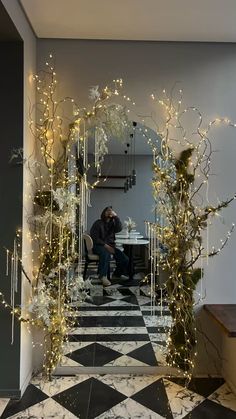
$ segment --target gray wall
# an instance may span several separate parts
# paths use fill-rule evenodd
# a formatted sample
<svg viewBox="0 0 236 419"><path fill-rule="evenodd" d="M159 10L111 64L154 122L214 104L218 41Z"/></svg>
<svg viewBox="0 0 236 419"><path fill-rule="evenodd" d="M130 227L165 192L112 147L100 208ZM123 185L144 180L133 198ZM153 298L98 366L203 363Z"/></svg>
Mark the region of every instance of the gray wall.
<svg viewBox="0 0 236 419"><path fill-rule="evenodd" d="M38 40L38 68L40 68L50 51L55 55L61 94L71 95L83 106L88 104L88 90L91 85L105 85L115 78L123 77L126 93L135 99L137 113L143 113L156 112L154 104L149 97L152 92L161 92L163 88L170 89L176 81L181 81L185 93L184 102L188 105L198 106L206 117L206 122L217 116L222 115L236 120L236 45L232 44L132 42L61 40ZM210 198L217 202L218 197L224 199L235 193L235 186L236 168L235 163L236 149L235 130L220 129L214 132L213 146L219 153L214 153L213 171L217 176L212 177L210 183ZM234 234L229 245L219 256L210 261L205 270L207 297L205 301L209 303L235 303L236 297L235 264L236 242L236 234ZM210 238L212 244L218 247L221 239L236 219L235 204L224 212L225 225L219 222L211 227ZM143 191L139 191L142 198Z"/></svg>
<svg viewBox="0 0 236 419"><path fill-rule="evenodd" d="M5 61L5 55L1 63L1 70L5 72L5 77L0 77L3 85L1 92L3 111L1 115L1 126L2 156L1 181L3 190L1 194L3 211L6 211L6 217L1 217L7 236L1 236L1 244L11 247L16 227L23 226L23 246L22 250L24 266L30 277L32 271L31 244L27 236L28 229L27 220L31 213L32 200L28 199L30 186L29 172L26 165L14 168L9 166L8 161L12 148L24 146L24 154L26 158L33 155L34 142L29 127L29 102L35 103L35 91L31 75L36 72L36 39L17 0L1 0L7 11L20 37L23 41L21 53L21 62L17 62L10 68ZM10 333L11 325L9 319L1 328L1 332L4 337L1 349L3 354L0 358L0 394L18 396L23 393L31 377L32 369L32 337L29 333L25 324L21 324L19 337L19 329L15 336L14 346L10 345ZM26 279L23 274L19 286L19 301L23 306L29 292L29 287ZM18 83L18 88L21 88L21 101L19 105L19 92L13 83ZM0 282L4 281L3 288L9 287L3 275ZM7 91L6 99L2 97L5 87ZM5 256L1 271L4 272L5 267ZM20 287L21 289L21 301L20 298ZM14 355L10 355L14 350Z"/></svg>
<svg viewBox="0 0 236 419"><path fill-rule="evenodd" d="M136 180L136 185L126 193L122 190L110 189L94 189L91 193L91 203L92 207L88 209L88 230L94 221L99 218L102 211L106 206L112 205L114 210L117 212L122 222L129 216L136 222L136 230L144 234L145 232L144 220L154 221L153 204L152 189L151 185L152 175L152 156L143 155L138 155L135 163L137 175ZM124 156L120 155L107 155L102 168L102 173L105 175L124 175ZM109 179L105 182L100 182L99 185L104 186L124 186L124 179ZM90 175L89 180L93 181L97 180Z"/></svg>

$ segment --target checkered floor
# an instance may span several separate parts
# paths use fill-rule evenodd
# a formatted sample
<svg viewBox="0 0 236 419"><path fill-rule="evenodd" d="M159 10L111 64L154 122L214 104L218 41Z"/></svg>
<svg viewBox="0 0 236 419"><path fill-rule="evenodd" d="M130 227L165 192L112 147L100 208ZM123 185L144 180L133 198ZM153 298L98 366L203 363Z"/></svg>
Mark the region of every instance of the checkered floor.
<svg viewBox="0 0 236 419"><path fill-rule="evenodd" d="M166 339L171 320L167 306L157 305L154 310L151 304L149 287L145 285L130 287L114 284L105 289L98 283L91 291L91 300L73 308L77 326L71 331L62 362L62 366L127 366L126 374L93 374L55 377L51 382L44 382L40 377L34 378L19 402L0 399L0 418L31 419L45 419L49 418L64 419L78 418L83 419L163 419L236 419L236 397L221 378L195 378L186 389L182 379L164 376L128 374L129 367L144 366L157 366L165 364Z"/></svg>
<svg viewBox="0 0 236 419"><path fill-rule="evenodd" d="M91 301L81 304L75 308L75 328L69 333L69 341L65 348L65 355L62 360L61 366L88 366L92 367L111 366L140 366L152 366L165 365L165 361L166 341L171 320L170 314L166 305L157 305L154 310L151 304L150 293L150 287L146 285L127 287L117 284L112 285L104 289L100 283L93 285Z"/></svg>
<svg viewBox="0 0 236 419"><path fill-rule="evenodd" d="M65 419L79 418L84 419L134 419L139 418L160 419L164 418L169 419L236 419L236 398L221 378L199 378L192 381L188 388L184 388L182 379L148 375L79 375L79 376L55 378L52 382L44 382L37 378L29 385L21 401L4 401L0 399L0 414L2 419L8 418L23 419L29 418L33 419L37 418L44 419L48 418Z"/></svg>

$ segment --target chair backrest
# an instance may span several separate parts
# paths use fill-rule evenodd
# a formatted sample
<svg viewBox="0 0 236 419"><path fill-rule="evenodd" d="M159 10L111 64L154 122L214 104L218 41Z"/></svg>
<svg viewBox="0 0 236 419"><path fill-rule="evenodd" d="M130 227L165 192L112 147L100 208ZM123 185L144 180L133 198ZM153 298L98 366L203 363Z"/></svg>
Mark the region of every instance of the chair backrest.
<svg viewBox="0 0 236 419"><path fill-rule="evenodd" d="M83 238L85 246L85 253L89 255L89 254L93 254L93 250L92 252L93 246L93 241L90 235L89 235L85 233L83 234Z"/></svg>

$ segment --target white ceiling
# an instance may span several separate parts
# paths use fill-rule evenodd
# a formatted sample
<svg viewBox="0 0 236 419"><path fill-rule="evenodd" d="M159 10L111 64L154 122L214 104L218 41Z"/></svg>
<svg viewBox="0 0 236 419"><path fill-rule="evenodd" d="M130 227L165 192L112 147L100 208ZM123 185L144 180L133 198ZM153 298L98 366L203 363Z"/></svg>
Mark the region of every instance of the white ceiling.
<svg viewBox="0 0 236 419"><path fill-rule="evenodd" d="M236 42L236 0L19 0L37 36L41 38L54 38L116 40L139 40L162 41L191 41Z"/></svg>

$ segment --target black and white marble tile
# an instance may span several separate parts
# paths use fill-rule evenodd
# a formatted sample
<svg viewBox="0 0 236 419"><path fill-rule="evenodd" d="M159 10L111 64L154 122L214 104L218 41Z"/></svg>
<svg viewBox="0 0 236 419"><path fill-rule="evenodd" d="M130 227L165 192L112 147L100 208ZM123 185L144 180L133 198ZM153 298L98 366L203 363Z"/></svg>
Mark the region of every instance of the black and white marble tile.
<svg viewBox="0 0 236 419"><path fill-rule="evenodd" d="M118 358L122 356L122 354L115 350L104 346L97 342L95 342L83 348L79 349L75 351L70 354L67 354L67 357L80 364L84 366L102 366L106 365L110 362L114 361Z"/></svg>
<svg viewBox="0 0 236 419"><path fill-rule="evenodd" d="M146 327L102 327L98 326L100 327L83 327L72 330L70 334L77 335L92 335L107 334L111 335L120 334L133 334L133 335L137 334L137 335L141 334L145 334L148 332L147 331Z"/></svg>
<svg viewBox="0 0 236 419"><path fill-rule="evenodd" d="M33 405L22 411L10 416L5 416L14 419L68 419L77 419L78 417L70 412L70 411L66 409L60 404L55 401L51 398L49 398L41 402Z"/></svg>
<svg viewBox="0 0 236 419"><path fill-rule="evenodd" d="M229 387L225 382L221 387L220 387L212 394L208 397L209 399L220 404L221 405L232 410L236 412L236 395L232 393L232 392Z"/></svg>
<svg viewBox="0 0 236 419"><path fill-rule="evenodd" d="M103 345L109 348L117 351L125 355L134 350L142 347L148 342L146 341L124 341L120 342L115 341L111 342L99 342Z"/></svg>
<svg viewBox="0 0 236 419"><path fill-rule="evenodd" d="M168 338L168 334L164 333L149 333L149 335L150 341L160 343L161 345L161 343L165 344L166 343Z"/></svg>
<svg viewBox="0 0 236 419"><path fill-rule="evenodd" d="M154 311L150 303L150 299L149 295L150 289L150 285L145 285L141 287L123 287L119 284L114 284L103 289L103 295L93 296L91 300L79 306L74 308L73 318L75 321L75 326L70 332L69 337L68 348L61 362L62 366L77 366L81 365L92 366L122 366L122 361L124 366L154 366L165 365L165 356L163 351L158 355L159 344L161 346L162 341L166 343L168 329L171 322L171 318L167 310L161 310L161 307L156 306ZM97 351L96 362L92 354L92 349L96 346L90 346L98 342L104 348L119 352L121 357L110 358L105 363L104 350L100 351L101 358L99 361L99 351ZM150 345L150 340L157 346ZM145 346L146 350L142 349L141 346Z"/></svg>
<svg viewBox="0 0 236 419"><path fill-rule="evenodd" d="M71 377L55 377L52 381L48 382L39 377L33 379L21 401L9 401L2 414L2 418L27 419L48 419L52 418L61 419L142 419L231 419L236 419L235 402L235 397L226 384L222 384L222 380L213 378L201 378L193 379L189 386L196 388L200 393L208 394L208 398L183 386L183 380L179 378L168 378L152 375L121 374L117 375L109 374L102 375L90 374L84 374ZM214 389L211 395L209 393L210 389Z"/></svg>
<svg viewBox="0 0 236 419"><path fill-rule="evenodd" d="M204 400L204 397L199 395L195 393L190 390L180 386L170 381L163 379L167 396L169 402L173 417L173 419L182 419L190 412L199 404Z"/></svg>
<svg viewBox="0 0 236 419"><path fill-rule="evenodd" d="M0 398L0 418L7 405L10 399L8 398Z"/></svg>
<svg viewBox="0 0 236 419"><path fill-rule="evenodd" d="M43 392L32 384L30 384L27 388L21 400L10 400L2 414L1 418L4 419L9 417L20 418L20 416L17 416L19 412L26 411L36 404L41 404L44 400L48 398L48 396Z"/></svg>
<svg viewBox="0 0 236 419"><path fill-rule="evenodd" d="M167 364L166 358L167 354L167 347L162 344L157 343L155 342L151 342L153 349L158 365L166 366Z"/></svg>
<svg viewBox="0 0 236 419"><path fill-rule="evenodd" d="M47 380L41 376L34 377L31 381L31 383L49 397L51 397L68 389L92 377L96 377L96 375L91 375L82 374L80 375L70 376L52 377L51 381Z"/></svg>
<svg viewBox="0 0 236 419"><path fill-rule="evenodd" d="M160 416L169 419L173 419L171 408L166 392L165 387L162 377L133 395L131 398L154 412Z"/></svg>
<svg viewBox="0 0 236 419"><path fill-rule="evenodd" d="M236 419L236 413L230 409L228 409L221 405L210 400L206 399L185 416L185 419Z"/></svg>
<svg viewBox="0 0 236 419"><path fill-rule="evenodd" d="M89 310L85 311L82 310L76 313L76 316L81 317L91 317L102 316L117 317L126 316L124 317L131 316L142 316L142 312L138 309L134 307L134 309L132 310L126 310L128 309L120 310L113 310L112 306L110 309L111 310L105 309L99 310L99 312L96 310Z"/></svg>
<svg viewBox="0 0 236 419"><path fill-rule="evenodd" d="M128 342L137 341L150 341L150 338L147 332L142 334L140 332L139 334L135 333L129 333L129 331L126 332L128 333L122 333L110 334L106 333L94 334L74 334L76 335L70 334L68 337L69 341L74 342L78 341L85 342L95 342L93 341L100 342L105 341L109 342L120 341Z"/></svg>
<svg viewBox="0 0 236 419"><path fill-rule="evenodd" d="M114 389L124 394L128 397L132 396L151 384L161 378L161 376L153 375L144 375L128 374L124 375L122 374L118 375L110 374L105 374L99 378L102 382L108 385Z"/></svg>
<svg viewBox="0 0 236 419"><path fill-rule="evenodd" d="M82 316L74 321L74 327L84 328L99 327L105 328L110 327L114 328L127 327L145 327L145 323L142 316L128 315L130 316L121 316L117 315L113 316L109 313L109 317L108 315L102 316L100 312L99 315L93 316L87 317L89 316Z"/></svg>
<svg viewBox="0 0 236 419"><path fill-rule="evenodd" d="M126 399L126 396L103 383L99 380L93 377L92 377L74 386L73 387L55 395L53 398L55 400L65 408L71 412L71 413L80 417L80 419L89 419L95 418L114 407L116 405Z"/></svg>
<svg viewBox="0 0 236 419"><path fill-rule="evenodd" d="M81 366L83 365L79 363L67 356L62 356L60 362L60 366L67 367L76 367Z"/></svg>
<svg viewBox="0 0 236 419"><path fill-rule="evenodd" d="M102 414L97 417L97 419L116 419L114 418L121 419L142 419L146 418L151 419L163 419L163 416L161 416L146 407L135 401L131 399L126 399L111 409Z"/></svg>
<svg viewBox="0 0 236 419"><path fill-rule="evenodd" d="M120 301L117 301L116 299L116 305L111 306L104 306L106 307L101 306L89 305L83 303L78 307L76 309L76 315L80 316L80 312L91 311L99 312L104 310L107 312L113 311L126 312L131 311L136 311L140 312L140 311L139 307L125 304L126 305L120 305Z"/></svg>
<svg viewBox="0 0 236 419"><path fill-rule="evenodd" d="M165 316L149 315L147 316L143 315L143 317L146 327L158 327L158 326L170 328L172 321L171 316Z"/></svg>
<svg viewBox="0 0 236 419"><path fill-rule="evenodd" d="M124 367L122 366L129 367L144 367L151 366L147 363L146 363L134 358L127 355L122 355L122 356L114 360L113 360L103 366L109 366Z"/></svg>

